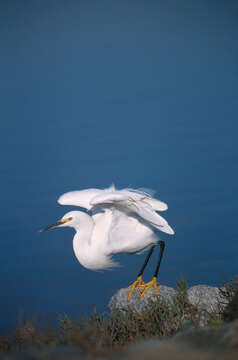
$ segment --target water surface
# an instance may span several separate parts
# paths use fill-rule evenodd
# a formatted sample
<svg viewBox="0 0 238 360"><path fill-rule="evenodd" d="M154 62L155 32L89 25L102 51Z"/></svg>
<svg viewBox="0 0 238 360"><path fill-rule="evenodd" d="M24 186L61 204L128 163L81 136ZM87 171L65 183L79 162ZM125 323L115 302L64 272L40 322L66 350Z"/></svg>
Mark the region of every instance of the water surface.
<svg viewBox="0 0 238 360"><path fill-rule="evenodd" d="M114 182L117 187L147 187L158 191L157 197L169 204L169 211L164 215L176 232L174 237L161 234L167 245L160 273L160 282L173 287L181 275L186 275L189 285L201 284L220 285L221 279L236 275L238 246L236 233L237 215L237 113L238 6L235 1L222 2L190 1L150 2L102 1L25 1L4 2L1 6L1 25L0 37L3 50L1 56L1 130L0 137L1 179L1 276L1 333L10 329L21 312L24 316L39 313L46 318L55 318L55 313L65 313L73 317L90 313L95 303L99 311L105 311L110 298L118 288L128 286L135 278L145 255L138 256L118 255L122 267L112 272L94 272L86 270L77 262L72 249L73 229L63 229L45 233L37 232L42 227L57 220L72 208L59 206L55 200L65 191L94 187L104 188ZM149 280L155 265L154 257L145 274L145 279Z"/></svg>

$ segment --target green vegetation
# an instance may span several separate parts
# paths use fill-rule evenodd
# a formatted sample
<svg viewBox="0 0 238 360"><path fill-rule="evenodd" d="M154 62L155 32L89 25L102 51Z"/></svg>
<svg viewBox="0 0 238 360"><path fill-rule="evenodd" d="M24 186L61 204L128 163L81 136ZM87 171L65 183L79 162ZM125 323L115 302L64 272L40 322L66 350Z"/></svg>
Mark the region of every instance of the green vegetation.
<svg viewBox="0 0 238 360"><path fill-rule="evenodd" d="M106 356L124 349L127 345L136 340L156 338L165 338L170 336L179 330L186 320L201 324L205 317L205 323L209 326L217 326L224 322L230 321L238 317L238 282L235 278L223 286L222 292L224 297L228 299L228 303L224 310L218 313L208 313L203 311L199 311L196 307L190 304L187 297L187 282L183 279L177 283L177 291L176 295L170 303L166 303L163 299L159 298L156 302L150 302L141 314L134 311L130 308L126 308L116 311L108 316L101 316L95 310L93 314L90 318L73 320L66 315L58 315L58 327L56 328L49 324L43 326L35 321L28 319L24 322L18 324L12 336L7 336L0 338L0 352L6 352L12 350L21 350L29 348L40 348L48 346L70 345L80 348L85 354L102 356Z"/></svg>
<svg viewBox="0 0 238 360"><path fill-rule="evenodd" d="M224 297L228 299L228 303L224 310L222 314L222 317L225 322L229 322L238 319L238 276L236 276L232 279L231 279L226 283L224 283L224 287L221 291Z"/></svg>

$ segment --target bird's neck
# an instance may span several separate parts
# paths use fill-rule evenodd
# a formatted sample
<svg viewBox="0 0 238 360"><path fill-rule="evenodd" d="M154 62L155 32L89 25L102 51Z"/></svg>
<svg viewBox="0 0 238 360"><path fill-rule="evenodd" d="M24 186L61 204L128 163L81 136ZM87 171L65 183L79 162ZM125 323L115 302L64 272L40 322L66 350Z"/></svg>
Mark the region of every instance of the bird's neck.
<svg viewBox="0 0 238 360"><path fill-rule="evenodd" d="M94 223L92 219L89 215L85 213L81 213L80 216L80 220L78 224L74 226L74 228L76 232L75 237L74 235L73 245L77 247L79 241L78 241L80 238L80 244L85 245L89 245L94 225Z"/></svg>
<svg viewBox="0 0 238 360"><path fill-rule="evenodd" d="M84 267L92 270L96 270L108 268L114 266L114 263L110 259L110 257L104 254L104 249L101 243L96 241L92 237L94 229L94 223L91 217L86 214L85 215L77 228L75 226L76 233L73 240L73 247L75 255L78 260Z"/></svg>
<svg viewBox="0 0 238 360"><path fill-rule="evenodd" d="M78 261L84 265L84 258L87 258L87 254L90 254L90 250L91 238L93 230L94 224L92 218L88 215L84 213L84 214L81 215L79 225L75 226L76 233L73 239L73 248L76 258L77 256Z"/></svg>

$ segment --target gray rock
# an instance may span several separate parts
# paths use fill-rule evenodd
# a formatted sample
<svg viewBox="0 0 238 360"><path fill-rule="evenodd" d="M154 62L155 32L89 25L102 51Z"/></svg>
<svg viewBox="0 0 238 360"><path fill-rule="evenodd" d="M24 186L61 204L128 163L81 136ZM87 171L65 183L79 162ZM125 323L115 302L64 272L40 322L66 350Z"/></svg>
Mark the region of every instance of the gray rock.
<svg viewBox="0 0 238 360"><path fill-rule="evenodd" d="M199 285L191 287L188 291L188 298L189 302L198 308L198 310L204 310L208 312L217 312L222 305L222 303L225 303L225 300L218 288L216 287L204 285Z"/></svg>
<svg viewBox="0 0 238 360"><path fill-rule="evenodd" d="M219 290L219 288L211 286L203 285L192 286L188 291L188 299L191 304L197 307L199 311L212 312L218 312L222 307L224 307L227 300L224 298ZM130 300L128 302L128 297L130 289L126 288L121 288L123 289L118 290L115 294L111 299L108 306L111 311L115 310L129 307L133 309L138 312L142 311L150 300L155 301L157 298L152 287L148 291L141 299L139 289L135 289ZM158 288L159 292L159 296L167 302L171 302L173 297L176 295L176 292L173 288L162 285L159 285Z"/></svg>
<svg viewBox="0 0 238 360"><path fill-rule="evenodd" d="M154 288L150 288L146 294L141 298L139 290L135 289L130 300L128 300L128 297L130 289L126 288L122 288L116 292L116 293L111 299L108 305L112 313L115 309L120 309L124 308L129 307L133 309L138 312L140 312L148 305L148 301L154 301L158 299L154 292ZM173 288L161 285L158 286L159 296L168 302L172 302L172 297L175 296L176 292Z"/></svg>

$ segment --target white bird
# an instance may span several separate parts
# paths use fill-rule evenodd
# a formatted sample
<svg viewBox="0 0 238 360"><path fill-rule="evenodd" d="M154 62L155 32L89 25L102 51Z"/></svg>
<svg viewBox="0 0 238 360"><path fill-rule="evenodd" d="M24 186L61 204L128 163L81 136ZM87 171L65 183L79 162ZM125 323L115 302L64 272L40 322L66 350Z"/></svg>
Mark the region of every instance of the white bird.
<svg viewBox="0 0 238 360"><path fill-rule="evenodd" d="M67 226L75 228L76 233L73 239L73 247L75 255L80 263L86 268L93 270L106 269L119 265L111 259L113 255L119 253L138 253L150 247L150 250L140 271L135 282L130 287L129 300L136 286L138 288L142 297L152 285L158 296L157 277L165 245L163 241L158 238L156 234L158 230L172 235L174 232L165 219L156 212L168 210L167 204L154 198L146 191L130 189L128 188L117 191L113 185L106 189L89 189L69 192L62 195L58 198L58 203L62 205L70 205L83 207L88 210L88 213L80 211L71 211L64 215L62 219L57 222L42 229L42 231L48 230L55 227L63 227ZM156 244L160 243L160 250L159 257L155 272L152 280L145 284L142 279L142 275Z"/></svg>

